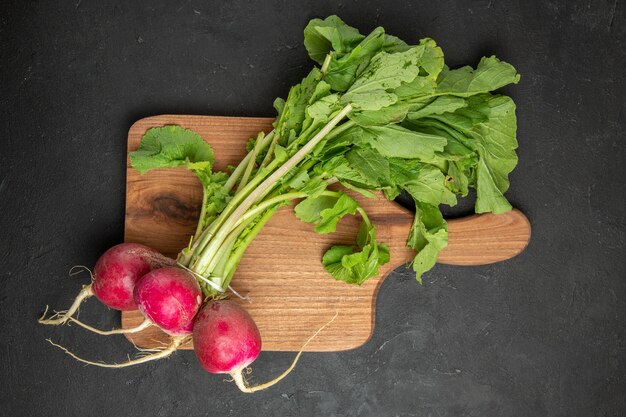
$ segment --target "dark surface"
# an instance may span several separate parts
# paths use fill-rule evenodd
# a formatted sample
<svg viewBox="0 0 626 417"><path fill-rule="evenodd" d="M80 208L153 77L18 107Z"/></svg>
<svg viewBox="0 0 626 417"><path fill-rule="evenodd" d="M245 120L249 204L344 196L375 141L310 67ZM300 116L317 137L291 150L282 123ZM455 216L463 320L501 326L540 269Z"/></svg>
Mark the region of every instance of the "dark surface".
<svg viewBox="0 0 626 417"><path fill-rule="evenodd" d="M624 126L625 92L625 3L616 1L528 2L404 2L229 2L226 6L199 1L106 2L79 0L71 2L4 2L0 9L1 124L0 181L0 309L2 313L0 353L0 414L8 416L454 416L626 416L626 309L625 214L626 207ZM67 271L74 264L93 265L99 254L123 238L126 132L135 119L161 113L252 116L273 116L272 101L305 75L311 65L302 46L302 30L309 19L334 13L366 32L378 24L409 42L430 35L443 47L449 65L475 64L482 55L493 54L515 65L522 75L521 83L506 90L518 104L520 160L507 197L527 214L534 228L531 244L521 256L497 265L469 268L437 265L420 287L403 267L390 276L380 290L375 335L364 347L348 352L304 355L296 371L277 387L255 395L241 395L233 385L201 370L192 352L179 352L169 360L123 370L100 369L79 364L45 342L48 337L90 358L120 362L133 347L122 337L100 338L72 327L52 328L35 324L46 303L59 308L68 304L87 277L67 278ZM254 366L254 381L263 381L284 369L294 354L264 352ZM102 327L116 326L120 317L91 301L84 305L81 317Z"/></svg>

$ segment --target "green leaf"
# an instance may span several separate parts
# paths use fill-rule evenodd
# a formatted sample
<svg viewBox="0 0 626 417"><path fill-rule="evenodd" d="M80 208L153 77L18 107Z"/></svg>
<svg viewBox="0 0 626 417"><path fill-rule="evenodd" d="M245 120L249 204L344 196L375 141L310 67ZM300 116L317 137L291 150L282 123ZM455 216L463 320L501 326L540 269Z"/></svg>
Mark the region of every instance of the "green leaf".
<svg viewBox="0 0 626 417"><path fill-rule="evenodd" d="M349 182L352 184L362 188L376 189L380 185L377 180L366 177L361 174L351 166L343 155L339 155L330 159L327 161L316 166L314 169L317 175L322 175L334 177L338 179L342 182Z"/></svg>
<svg viewBox="0 0 626 417"><path fill-rule="evenodd" d="M487 116L487 121L478 123L472 130L471 136L476 142L476 148L480 157L477 170L477 190L476 213L486 212L501 213L511 210L511 206L503 195L509 188L508 174L512 171L517 164L518 159L515 150L517 148L516 129L515 104L508 96L483 96L470 100L470 107L478 106L478 110ZM478 104L479 100L484 100L482 104Z"/></svg>
<svg viewBox="0 0 626 417"><path fill-rule="evenodd" d="M447 246L448 238L447 225L441 213L437 207L429 204L416 201L416 211L414 220L406 246L416 249L417 253L412 263L413 270L415 271L417 281L421 283L423 273L429 270L435 265L439 252Z"/></svg>
<svg viewBox="0 0 626 417"><path fill-rule="evenodd" d="M366 178L368 184L376 184L377 188L385 187L391 184L389 161L379 153L369 148L362 149L356 148L348 152L345 157L351 168L359 174L362 178Z"/></svg>
<svg viewBox="0 0 626 417"><path fill-rule="evenodd" d="M351 104L355 109L362 110L369 110L376 111L392 105L398 101L398 97L394 93L386 91L382 89L378 89L378 90L353 92L345 94L342 98L342 105Z"/></svg>
<svg viewBox="0 0 626 417"><path fill-rule="evenodd" d="M346 181L340 181L340 184L348 189L356 192L362 195L367 198L376 198L376 195L364 188L359 187Z"/></svg>
<svg viewBox="0 0 626 417"><path fill-rule="evenodd" d="M345 245L332 246L324 255L322 259L322 263L327 271L337 280L343 281L348 283L361 285L367 279L378 275L380 266L388 262L390 258L388 246L376 243L375 226L361 225L361 231L365 227L367 238L358 237L358 246L354 247Z"/></svg>
<svg viewBox="0 0 626 417"><path fill-rule="evenodd" d="M494 56L482 58L476 69L466 66L454 70L444 69L439 76L438 82L437 93L442 94L448 94L466 97L495 90L511 83L515 84L519 81L520 77L513 66L500 60Z"/></svg>
<svg viewBox="0 0 626 417"><path fill-rule="evenodd" d="M436 81L429 77L418 76L410 82L401 84L394 92L398 98L404 102L414 102L419 100L430 99L435 93L437 85Z"/></svg>
<svg viewBox="0 0 626 417"><path fill-rule="evenodd" d="M441 204L446 204L450 206L455 206L457 201L455 194L450 191L446 186L446 179L444 174L436 167L429 165L423 165L419 170L416 177L402 184L402 187L417 201L430 204L434 206Z"/></svg>
<svg viewBox="0 0 626 417"><path fill-rule="evenodd" d="M203 181L205 196L205 212L204 219L200 219L203 223L203 228L214 220L225 208L232 198L232 197L229 191L223 187L228 179L228 175L223 172L214 172L211 176L209 181Z"/></svg>
<svg viewBox="0 0 626 417"><path fill-rule="evenodd" d="M422 50L419 65L427 74L425 76L435 81L445 66L444 61L444 56L443 51L439 48L434 40L429 38L421 39L417 48L422 48Z"/></svg>
<svg viewBox="0 0 626 417"><path fill-rule="evenodd" d="M424 47L418 46L403 52L394 53L380 52L373 57L367 67L341 99L344 104L351 103L355 108L367 110L376 110L397 102L397 97L392 91L404 83L412 82L420 73L419 61L424 51Z"/></svg>
<svg viewBox="0 0 626 417"><path fill-rule="evenodd" d="M477 213L487 212L500 213L511 210L511 206L504 196L509 186L508 174L513 170L517 163L518 159L515 151L517 147L516 130L515 103L508 97L485 94L480 94L467 99L468 106L460 109L453 113L446 113L433 118L452 127L463 134L461 141L464 146L477 152L479 158L476 164L476 179L477 199L475 209Z"/></svg>
<svg viewBox="0 0 626 417"><path fill-rule="evenodd" d="M324 234L335 232L337 223L347 214L355 215L358 205L358 204L353 198L342 192L341 195L333 206L325 209L320 212L320 220L316 225L315 230L317 233Z"/></svg>
<svg viewBox="0 0 626 417"><path fill-rule="evenodd" d="M398 102L374 111L365 110L352 112L347 116L359 125L364 127L373 126L382 126L390 124L394 124L402 122L405 118L411 107L411 104L402 102Z"/></svg>
<svg viewBox="0 0 626 417"><path fill-rule="evenodd" d="M141 140L138 150L130 153L131 166L142 174L152 169L184 167L194 172L205 185L211 182L211 171L214 160L214 154L210 145L203 140L201 136L194 132L177 125L171 125L162 127L148 129Z"/></svg>
<svg viewBox="0 0 626 417"><path fill-rule="evenodd" d="M378 27L347 54L341 57L336 54L332 56L330 63L325 73L324 78L332 87L334 91L344 92L351 86L355 79L368 65L372 57L382 49L385 37L384 30Z"/></svg>
<svg viewBox="0 0 626 417"><path fill-rule="evenodd" d="M391 53L399 52L403 52L411 48L409 45L402 40L396 37L391 35L385 34L384 38L383 51Z"/></svg>
<svg viewBox="0 0 626 417"><path fill-rule="evenodd" d="M451 161L447 172L448 178L446 185L452 192L464 196L468 195L471 174L468 173L475 163L469 159L466 159L458 161Z"/></svg>
<svg viewBox="0 0 626 417"><path fill-rule="evenodd" d="M274 159L279 161L282 162L286 161L289 157L290 156L286 149L280 145L276 145L274 149Z"/></svg>
<svg viewBox="0 0 626 417"><path fill-rule="evenodd" d="M429 104L415 111L410 112L406 117L410 120L414 120L433 115L437 115L448 112L453 112L466 106L466 100L462 98L454 96L441 96L436 98Z"/></svg>
<svg viewBox="0 0 626 417"><path fill-rule="evenodd" d="M429 119L442 122L447 126L440 126L445 130L448 126L466 136L467 136L476 124L487 121L489 117L477 110L477 106L482 106L482 100L477 100L475 96L471 100L472 106L469 105L470 101L469 99L466 100L467 104L466 106L450 113L434 114L430 114ZM455 135L451 131L450 134Z"/></svg>
<svg viewBox="0 0 626 417"><path fill-rule="evenodd" d="M432 162L436 164L443 161L456 161L468 158L475 154L475 151L465 145L468 139L464 134L443 122L430 117L407 122L406 120L402 125L412 131L424 133L439 136L446 138L447 142L443 150L435 153L440 158ZM445 114L446 118L453 114Z"/></svg>
<svg viewBox="0 0 626 417"><path fill-rule="evenodd" d="M302 170L301 169L298 173L288 180L287 184L288 186L294 189L299 190L304 187L306 183L310 180L310 175L309 177L308 171Z"/></svg>
<svg viewBox="0 0 626 417"><path fill-rule="evenodd" d="M358 207L358 203L351 197L344 193L339 193L339 197L323 195L316 197L309 197L299 203L295 208L295 214L301 220L307 223L312 223L316 225L315 231L322 234L331 233L336 231L336 226L340 219L344 217L347 213L354 215Z"/></svg>
<svg viewBox="0 0 626 417"><path fill-rule="evenodd" d="M467 191L467 186L475 186L477 190L477 197L475 209L477 213L487 212L500 213L510 210L511 206L504 196L509 186L508 176L517 164L516 147L517 149L515 105L509 97L485 93L472 96L466 99L466 106L451 112L435 114L406 123L405 126L419 131L439 134L448 138L448 143L439 156L457 162L456 166L448 167L448 174L459 182L448 187L453 190L457 190L465 195Z"/></svg>
<svg viewBox="0 0 626 417"><path fill-rule="evenodd" d="M340 109L338 102L340 98L335 93L321 98L306 107L305 114L306 114L302 129L305 130L312 126L318 126L326 124L332 117L333 113Z"/></svg>
<svg viewBox="0 0 626 417"><path fill-rule="evenodd" d="M297 218L306 223L310 223L312 224L318 222L321 218L321 211L334 205L338 198L331 196L319 196L315 198L307 198L303 200L295 206L294 211Z"/></svg>
<svg viewBox="0 0 626 417"><path fill-rule="evenodd" d="M400 101L414 103L434 94L437 86L437 78L444 66L443 52L432 39L426 38L420 41L419 45L412 48L417 55L417 64L419 67L419 73L414 79L403 82L393 91Z"/></svg>
<svg viewBox="0 0 626 417"><path fill-rule="evenodd" d="M444 137L413 131L394 124L385 126L355 127L345 133L352 136L353 142L361 146L366 144L370 146L374 149L381 155L385 157L393 157L409 159L419 159L426 162L430 161L435 158L435 152L443 150L447 142Z"/></svg>
<svg viewBox="0 0 626 417"><path fill-rule="evenodd" d="M342 56L352 50L364 37L358 30L345 24L339 17L333 15L323 19L312 19L304 29L304 45L310 57L319 64L321 65L325 59L327 54L334 52L337 56Z"/></svg>
<svg viewBox="0 0 626 417"><path fill-rule="evenodd" d="M312 177L299 191L306 193L310 197L314 198L320 195L326 190L328 183L319 177Z"/></svg>
<svg viewBox="0 0 626 417"><path fill-rule="evenodd" d="M497 214L509 211L513 208L504 196L504 193L508 187L508 178L506 184L501 189L497 183L502 181L502 178L498 178L499 170L488 165L483 157L478 162L476 173L476 183L477 197L475 207L475 212L480 213L491 212Z"/></svg>
<svg viewBox="0 0 626 417"><path fill-rule="evenodd" d="M308 104L310 105L323 98L331 94L331 86L325 80L320 80L315 86L314 90L309 99Z"/></svg>
<svg viewBox="0 0 626 417"><path fill-rule="evenodd" d="M275 124L275 130L281 140L281 144L286 145L290 136L299 134L306 116L305 111L309 104L314 94L320 94L320 90L318 90L318 84L321 78L321 73L317 68L313 68L313 70L304 78L300 84L297 84L291 88L287 100L283 103L278 102L278 106L282 109L280 116Z"/></svg>
<svg viewBox="0 0 626 417"><path fill-rule="evenodd" d="M279 121L284 109L285 105L285 100L279 97L278 97L274 100L273 104L273 108L274 107L277 113L276 121L272 124L276 125L278 121Z"/></svg>

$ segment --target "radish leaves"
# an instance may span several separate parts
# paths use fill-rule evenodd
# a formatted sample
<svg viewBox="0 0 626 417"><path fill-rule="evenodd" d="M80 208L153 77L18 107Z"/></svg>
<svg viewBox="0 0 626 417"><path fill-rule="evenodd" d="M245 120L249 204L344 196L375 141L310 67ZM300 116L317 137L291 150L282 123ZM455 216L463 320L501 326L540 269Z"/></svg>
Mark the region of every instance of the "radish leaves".
<svg viewBox="0 0 626 417"><path fill-rule="evenodd" d="M361 216L362 224L353 246L332 246L322 257L322 264L335 279L358 284L378 274L380 266L389 261L389 248L376 240L375 227L357 201L346 193L327 189L328 185L336 182L369 198L374 197L373 191L382 191L389 200L405 192L415 200L416 212L407 245L417 251L412 265L418 279L435 264L438 254L447 244L447 225L439 209L440 204L453 205L473 187L477 190L476 212L500 213L512 209L504 195L509 186L508 175L517 163L515 105L509 97L490 94L494 90L519 81L519 76L512 66L494 57L483 58L475 69L468 66L451 70L445 65L443 52L432 39L426 38L412 46L377 27L366 37L334 15L324 19L313 19L304 30L304 44L310 56L317 64L302 81L291 88L286 99L277 98L274 103L277 113L273 131L249 141L248 154L230 175L211 172L213 153L197 134L170 126L148 130L138 151L130 155L132 166L144 173L147 169L183 166L195 172L203 183L205 194L201 218L192 243L179 255L179 263L216 285L202 287L207 295L215 295L213 287L226 288L246 247L278 208L292 200L301 199L294 209L298 218L313 225L317 233L333 233L340 219L348 214Z"/></svg>

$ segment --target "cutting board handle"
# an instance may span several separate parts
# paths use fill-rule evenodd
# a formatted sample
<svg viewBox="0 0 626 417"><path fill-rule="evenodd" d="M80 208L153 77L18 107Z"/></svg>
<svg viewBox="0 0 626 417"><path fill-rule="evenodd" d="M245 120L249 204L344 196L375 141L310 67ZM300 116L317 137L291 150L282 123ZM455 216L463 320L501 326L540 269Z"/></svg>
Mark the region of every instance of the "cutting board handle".
<svg viewBox="0 0 626 417"><path fill-rule="evenodd" d="M519 254L528 246L531 235L531 225L526 216L520 210L515 209L502 214L477 214L448 221L450 243L441 253L438 259L440 263L455 265L485 265L507 260Z"/></svg>
<svg viewBox="0 0 626 417"><path fill-rule="evenodd" d="M507 260L519 254L528 246L531 234L531 226L525 215L516 209L502 214L476 214L448 220L449 238L448 246L439 254L438 262L443 264L456 265L485 265ZM392 236L407 236L410 228L405 220L392 223ZM397 258L401 264L411 261L416 253L411 249L404 247L395 247L395 251L400 251Z"/></svg>

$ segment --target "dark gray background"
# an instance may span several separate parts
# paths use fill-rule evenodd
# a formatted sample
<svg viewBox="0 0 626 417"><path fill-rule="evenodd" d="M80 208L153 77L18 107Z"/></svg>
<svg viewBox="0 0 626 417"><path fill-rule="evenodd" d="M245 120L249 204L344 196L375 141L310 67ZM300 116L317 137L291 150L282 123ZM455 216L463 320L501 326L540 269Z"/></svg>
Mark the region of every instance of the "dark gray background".
<svg viewBox="0 0 626 417"><path fill-rule="evenodd" d="M626 416L626 300L624 148L625 72L625 3L616 1L526 2L476 1L472 2L334 1L283 2L117 1L74 0L69 2L17 1L0 5L1 136L0 169L0 258L1 364L0 414L8 416L224 416ZM419 286L403 267L387 278L378 297L375 334L365 346L345 353L305 354L295 372L279 386L255 395L241 395L233 385L200 369L192 352L180 352L168 360L119 371L80 365L44 341L49 337L90 358L117 362L134 349L123 337L100 338L72 327L52 328L35 324L45 305L66 306L87 278L68 278L67 271L74 264L92 265L103 251L123 239L126 133L136 119L162 113L252 116L273 116L272 101L305 75L311 65L302 46L302 30L309 19L334 13L366 32L378 25L408 41L432 36L443 47L449 65L476 64L481 56L494 54L516 66L523 77L519 85L506 89L518 105L520 164L511 177L510 201L528 215L534 230L529 248L514 260L490 266L468 268L437 265ZM254 366L255 381L262 381L284 370L294 354L264 352ZM102 327L116 327L120 316L90 301L83 308L83 318Z"/></svg>

